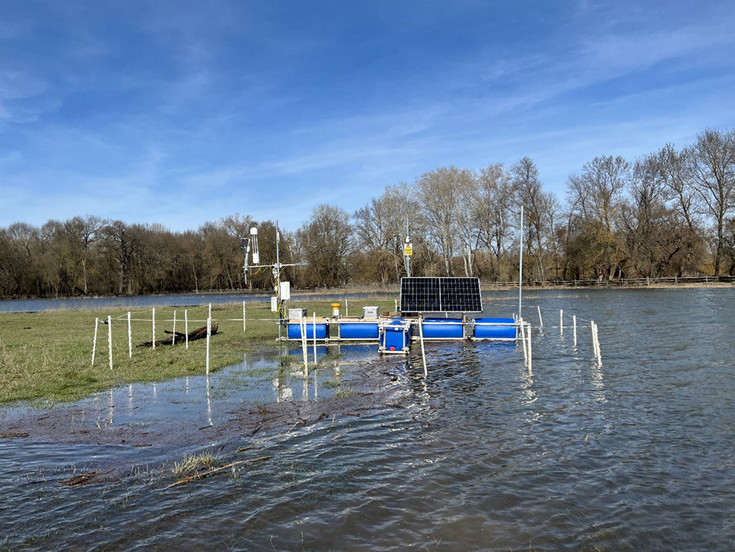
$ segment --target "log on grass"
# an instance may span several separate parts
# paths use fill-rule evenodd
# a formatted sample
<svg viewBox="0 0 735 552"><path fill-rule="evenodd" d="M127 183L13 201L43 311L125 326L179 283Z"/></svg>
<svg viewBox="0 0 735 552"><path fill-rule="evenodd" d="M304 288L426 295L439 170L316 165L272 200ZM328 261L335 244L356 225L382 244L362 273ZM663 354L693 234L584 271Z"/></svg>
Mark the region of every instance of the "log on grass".
<svg viewBox="0 0 735 552"><path fill-rule="evenodd" d="M207 334L207 327L203 326L188 333L188 341L194 341L206 338ZM173 345L171 338L164 340L156 340L155 344L157 348L159 346ZM187 335L180 332L175 332L177 339L176 344L185 342ZM212 324L211 329L211 335L215 335L218 330L218 324ZM152 347L152 342L148 341L138 345L138 347ZM172 334L174 333L165 329L164 333Z"/></svg>

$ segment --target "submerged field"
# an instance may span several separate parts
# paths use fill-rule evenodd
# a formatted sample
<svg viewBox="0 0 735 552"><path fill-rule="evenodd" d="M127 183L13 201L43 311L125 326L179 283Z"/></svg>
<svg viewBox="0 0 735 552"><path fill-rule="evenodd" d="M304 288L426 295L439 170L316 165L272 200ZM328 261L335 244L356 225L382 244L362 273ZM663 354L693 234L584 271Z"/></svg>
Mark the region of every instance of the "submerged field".
<svg viewBox="0 0 735 552"><path fill-rule="evenodd" d="M203 550L674 550L729 551L735 538L735 343L732 339L735 289L553 290L533 291L526 294L523 312L533 326L533 374L524 366L522 350L515 343L427 342L428 376L424 376L419 346L406 357L379 357L374 346L338 346L328 357L320 346L318 367L303 371L298 344L274 345L273 332L254 342L242 337L241 321L222 326L222 337L232 337L238 360L206 377L200 348L195 374L169 378L163 383L139 382L102 389L81 400L42 409L6 404L0 408L0 477L4 490L0 532L0 550ZM484 316L509 315L515 310L516 296L486 297ZM603 365L595 361L590 338L590 320L598 323ZM238 318L236 309L215 312L219 319ZM90 318L78 340L91 342ZM141 351L141 360L173 352ZM109 369L103 361L91 373L96 377ZM149 341L148 323L135 339ZM576 341L570 323L574 314L579 325Z"/></svg>
<svg viewBox="0 0 735 552"><path fill-rule="evenodd" d="M152 309L136 310L131 313L132 357L129 358L127 310L115 309L108 311L51 311L31 313L0 313L0 404L18 401L59 402L77 400L93 392L108 389L125 383L147 381L161 381L181 376L203 374L206 366L206 339L191 342L188 349L179 337L177 344L153 348L137 346L152 340ZM242 353L263 342L277 343L278 329L275 314L270 311L270 306L262 303L248 303L246 309L246 330L243 329L242 304L212 306L213 324L218 324L218 332L211 338L210 369L215 370L242 360ZM155 310L157 340L173 338L164 331L173 331L174 310L177 318L176 332L184 332L184 310L188 317L190 331L206 325L209 307L164 307ZM311 301L298 304L318 316L330 315L331 311L329 301ZM393 309L393 301L372 299L366 302L350 301L351 312L359 313L364 305L378 305L384 310ZM113 368L109 369L108 327L104 322L109 314L112 320L112 350ZM92 360L95 318L100 318L94 366Z"/></svg>

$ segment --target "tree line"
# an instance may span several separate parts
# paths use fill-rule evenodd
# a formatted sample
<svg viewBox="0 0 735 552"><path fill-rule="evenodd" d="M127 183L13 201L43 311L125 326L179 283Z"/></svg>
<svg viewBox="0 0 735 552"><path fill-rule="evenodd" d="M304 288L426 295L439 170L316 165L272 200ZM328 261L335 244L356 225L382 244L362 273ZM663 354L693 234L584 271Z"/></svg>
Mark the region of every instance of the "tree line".
<svg viewBox="0 0 735 552"><path fill-rule="evenodd" d="M713 275L735 275L735 131L708 130L699 133L694 143L679 149L670 144L631 162L619 156L597 156L568 178L563 201L544 189L535 162L526 156L509 167L499 163L477 170L445 166L424 173L413 182L388 185L381 194L351 215L339 206L321 205L314 209L309 220L293 233L278 232L281 263L305 262L280 276L299 288L333 287L348 284L391 284L406 274L404 251L408 235L412 246L411 275L438 276L477 276L487 282L517 282L519 249L523 243L524 279L534 281ZM20 222L0 229L0 297L136 294L215 290L270 289L273 277L269 268L253 269L246 284L243 271L244 253L241 242L253 225L258 227L261 264L275 264L277 228L273 221L256 222L251 216L232 215L188 232L173 232L160 225L132 225L91 216L48 222L39 228Z"/></svg>

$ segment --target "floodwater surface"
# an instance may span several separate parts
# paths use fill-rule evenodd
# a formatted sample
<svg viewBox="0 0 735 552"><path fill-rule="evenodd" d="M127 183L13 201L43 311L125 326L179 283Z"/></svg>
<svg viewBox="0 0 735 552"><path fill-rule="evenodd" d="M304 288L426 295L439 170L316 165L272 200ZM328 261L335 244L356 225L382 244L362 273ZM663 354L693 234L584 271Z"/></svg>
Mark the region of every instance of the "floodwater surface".
<svg viewBox="0 0 735 552"><path fill-rule="evenodd" d="M732 339L735 290L726 289L548 291L525 294L523 316L533 324L533 374L524 365L520 346L479 342L427 343L428 378L424 378L419 346L408 357L377 358L374 347L347 349L304 377L302 365L285 362L280 351L245 357L242 363L209 376L119 388L58 409L39 411L20 407L0 409L0 467L0 547L16 550L204 550L730 550L735 536L735 344ZM208 477L177 486L172 463L210 452L218 465L235 464ZM515 298L486 299L486 315L508 316L517 308ZM589 320L598 323L603 366L593 360ZM75 476L98 473L89 484L70 486ZM572 315L577 315L577 347L572 332ZM53 439L53 425L67 436ZM560 328L559 310L564 309L564 329Z"/></svg>

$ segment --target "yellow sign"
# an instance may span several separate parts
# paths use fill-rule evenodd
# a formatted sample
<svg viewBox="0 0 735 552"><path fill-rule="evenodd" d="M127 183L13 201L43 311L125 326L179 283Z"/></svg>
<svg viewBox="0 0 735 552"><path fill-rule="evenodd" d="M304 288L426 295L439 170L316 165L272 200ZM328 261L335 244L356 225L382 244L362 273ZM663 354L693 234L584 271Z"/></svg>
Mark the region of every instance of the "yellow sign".
<svg viewBox="0 0 735 552"><path fill-rule="evenodd" d="M407 244L404 249L404 256L411 256L412 254L412 246L411 244Z"/></svg>

